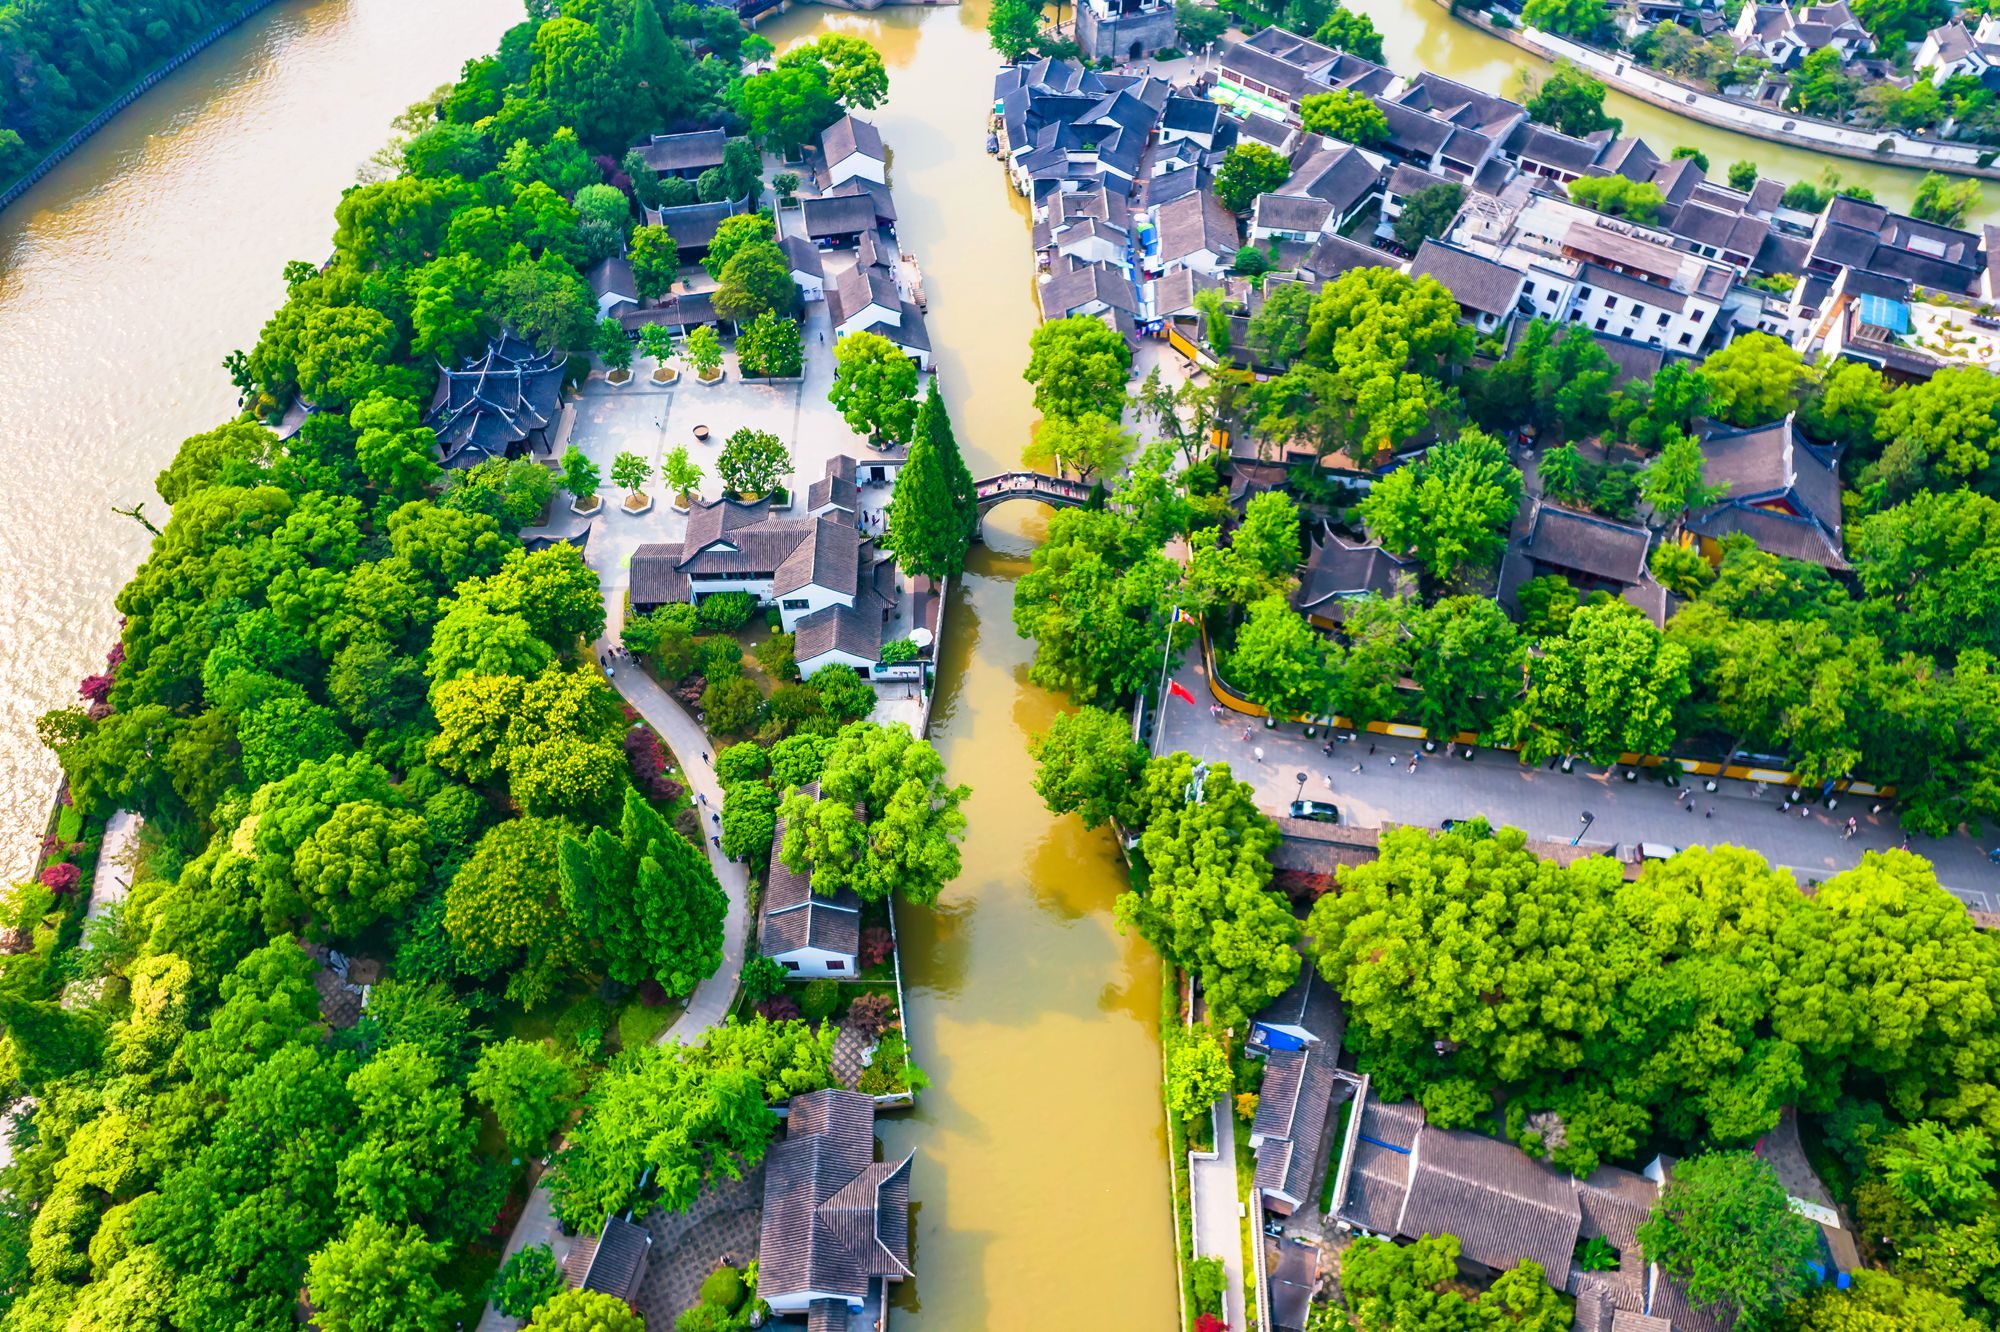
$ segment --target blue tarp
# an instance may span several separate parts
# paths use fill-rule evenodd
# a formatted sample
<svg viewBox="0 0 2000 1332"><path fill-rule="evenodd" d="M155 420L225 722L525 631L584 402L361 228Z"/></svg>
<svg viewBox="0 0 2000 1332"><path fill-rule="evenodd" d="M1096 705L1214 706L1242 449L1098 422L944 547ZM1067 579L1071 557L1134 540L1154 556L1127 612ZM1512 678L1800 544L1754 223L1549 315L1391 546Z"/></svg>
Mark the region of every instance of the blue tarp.
<svg viewBox="0 0 2000 1332"><path fill-rule="evenodd" d="M1862 319L1869 325L1885 329L1896 334L1906 334L1910 332L1911 324L1908 306L1902 302L1875 295L1863 295L1858 298Z"/></svg>

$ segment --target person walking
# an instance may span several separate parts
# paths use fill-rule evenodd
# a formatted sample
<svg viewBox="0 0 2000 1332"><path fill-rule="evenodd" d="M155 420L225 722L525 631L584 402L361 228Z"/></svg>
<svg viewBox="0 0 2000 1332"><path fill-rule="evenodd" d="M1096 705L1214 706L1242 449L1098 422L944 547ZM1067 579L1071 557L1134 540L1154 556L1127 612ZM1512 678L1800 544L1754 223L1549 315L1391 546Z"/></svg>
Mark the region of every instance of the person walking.
<svg viewBox="0 0 2000 1332"><path fill-rule="evenodd" d="M1408 763L1407 772L1412 775L1417 771L1418 763L1418 758L1414 754Z"/></svg>

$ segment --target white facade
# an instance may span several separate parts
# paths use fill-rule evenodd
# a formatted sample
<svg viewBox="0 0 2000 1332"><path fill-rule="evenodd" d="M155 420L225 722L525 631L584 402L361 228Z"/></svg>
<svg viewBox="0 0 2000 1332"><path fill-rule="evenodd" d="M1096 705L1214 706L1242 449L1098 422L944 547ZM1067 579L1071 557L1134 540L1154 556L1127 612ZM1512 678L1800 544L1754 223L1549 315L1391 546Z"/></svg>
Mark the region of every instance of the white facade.
<svg viewBox="0 0 2000 1332"><path fill-rule="evenodd" d="M877 663L834 647L807 659L798 660L795 664L802 680L808 680L820 670L832 665L842 665L853 669L865 679L874 678L893 678L889 673L893 668L885 667L877 670Z"/></svg>
<svg viewBox="0 0 2000 1332"><path fill-rule="evenodd" d="M868 330L878 323L895 328L901 325L901 307L889 307L871 296L869 303L849 315L834 330L836 340L851 333Z"/></svg>
<svg viewBox="0 0 2000 1332"><path fill-rule="evenodd" d="M837 160L829 162L827 168L829 187L837 186L850 180L859 179L886 185L887 181L887 169L884 161L858 149Z"/></svg>
<svg viewBox="0 0 2000 1332"><path fill-rule="evenodd" d="M824 300L824 280L822 275L794 268L791 273L792 278L800 293L801 299L806 302L819 302Z"/></svg>
<svg viewBox="0 0 2000 1332"><path fill-rule="evenodd" d="M810 979L826 978L841 979L854 979L858 971L857 958L852 954L843 954L813 946L807 946L772 955L790 975ZM806 1298L799 1309L789 1311L803 1313L811 1298ZM808 678L810 674L802 670L802 674ZM779 1311L774 1303L774 1313Z"/></svg>

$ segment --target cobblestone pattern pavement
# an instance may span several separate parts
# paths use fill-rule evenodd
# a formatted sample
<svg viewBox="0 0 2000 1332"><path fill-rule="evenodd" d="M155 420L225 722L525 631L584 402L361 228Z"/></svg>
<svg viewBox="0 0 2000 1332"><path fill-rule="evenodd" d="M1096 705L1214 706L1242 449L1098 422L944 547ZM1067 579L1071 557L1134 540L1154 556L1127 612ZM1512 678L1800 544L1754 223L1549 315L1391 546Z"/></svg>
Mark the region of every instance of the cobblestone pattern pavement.
<svg viewBox="0 0 2000 1332"><path fill-rule="evenodd" d="M703 1191L687 1212L654 1211L641 1221L654 1240L634 1303L650 1328L670 1329L680 1313L697 1302L701 1282L723 1262L740 1269L757 1256L764 1172L760 1164L738 1180L723 1180Z"/></svg>

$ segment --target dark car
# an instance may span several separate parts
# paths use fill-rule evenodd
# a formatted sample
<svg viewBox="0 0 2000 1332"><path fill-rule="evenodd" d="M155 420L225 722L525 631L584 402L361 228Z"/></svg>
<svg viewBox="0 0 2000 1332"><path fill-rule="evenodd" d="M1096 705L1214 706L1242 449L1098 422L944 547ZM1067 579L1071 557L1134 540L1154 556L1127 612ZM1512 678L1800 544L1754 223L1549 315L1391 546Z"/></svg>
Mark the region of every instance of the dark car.
<svg viewBox="0 0 2000 1332"><path fill-rule="evenodd" d="M1290 804L1289 813L1291 818L1328 823L1339 823L1339 814L1337 807L1329 803L1310 800L1296 800Z"/></svg>

